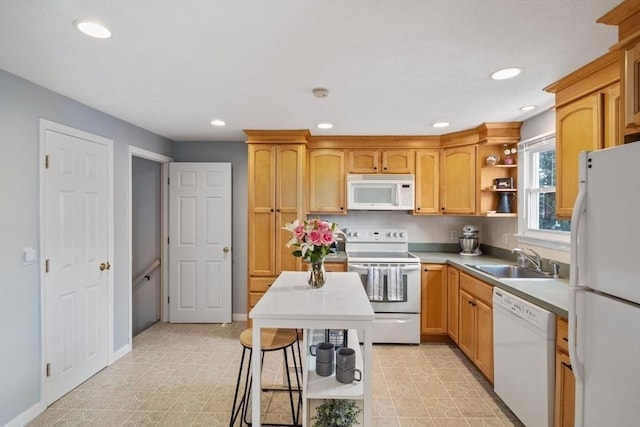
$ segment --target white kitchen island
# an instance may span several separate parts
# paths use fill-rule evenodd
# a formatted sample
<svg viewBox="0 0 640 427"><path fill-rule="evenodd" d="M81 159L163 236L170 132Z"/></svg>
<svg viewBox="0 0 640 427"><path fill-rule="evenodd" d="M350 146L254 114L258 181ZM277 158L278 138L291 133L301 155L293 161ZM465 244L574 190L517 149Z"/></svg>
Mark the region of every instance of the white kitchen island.
<svg viewBox="0 0 640 427"><path fill-rule="evenodd" d="M325 286L318 289L310 287L307 283L308 272L281 272L281 274L248 315L253 321L253 349L261 348L261 328L297 328L305 330L303 348L308 351L310 337L314 337L314 330L335 329L350 329L350 346L360 353L358 341L354 336L356 331L365 335L359 338L364 344L361 356L362 382L350 384L339 383L335 378L335 374L330 377L318 377L313 369L315 364L310 355L303 358L302 425L308 425L309 415L309 402L313 399L338 398L362 401L363 407L363 426L370 426L372 418L372 337L371 331L374 313L360 279L358 273L328 272ZM253 377L252 392L252 420L254 426L261 426L261 360L259 351L253 351L252 356L252 373Z"/></svg>

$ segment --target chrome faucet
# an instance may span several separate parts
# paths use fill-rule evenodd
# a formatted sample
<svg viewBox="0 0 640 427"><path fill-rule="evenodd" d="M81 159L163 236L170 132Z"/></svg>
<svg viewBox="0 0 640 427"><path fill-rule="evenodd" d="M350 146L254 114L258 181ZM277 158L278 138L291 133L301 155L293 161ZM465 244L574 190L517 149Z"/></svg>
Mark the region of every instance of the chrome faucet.
<svg viewBox="0 0 640 427"><path fill-rule="evenodd" d="M537 271L542 271L542 257L536 252L531 249L528 249L532 255L526 253L525 250L519 248L515 248L510 252L516 253L520 256L527 259L528 261L532 263L536 270Z"/></svg>

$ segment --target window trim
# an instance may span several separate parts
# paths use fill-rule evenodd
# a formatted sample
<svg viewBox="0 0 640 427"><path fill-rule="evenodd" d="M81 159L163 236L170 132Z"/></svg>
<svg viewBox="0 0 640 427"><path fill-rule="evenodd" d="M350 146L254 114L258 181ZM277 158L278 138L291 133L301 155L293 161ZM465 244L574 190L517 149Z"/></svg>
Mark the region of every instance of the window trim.
<svg viewBox="0 0 640 427"><path fill-rule="evenodd" d="M556 132L548 132L518 143L518 149L520 162L518 182L518 191L523 195L519 199L518 211L523 213L518 217L518 231L516 237L518 244L528 244L566 252L570 252L570 232L562 231L533 229L529 228L529 215L530 211L529 206L532 194L555 191L555 187L536 188L535 192L531 190L528 186L532 179L532 175L531 153L541 151L547 145L553 143L555 148L556 142Z"/></svg>

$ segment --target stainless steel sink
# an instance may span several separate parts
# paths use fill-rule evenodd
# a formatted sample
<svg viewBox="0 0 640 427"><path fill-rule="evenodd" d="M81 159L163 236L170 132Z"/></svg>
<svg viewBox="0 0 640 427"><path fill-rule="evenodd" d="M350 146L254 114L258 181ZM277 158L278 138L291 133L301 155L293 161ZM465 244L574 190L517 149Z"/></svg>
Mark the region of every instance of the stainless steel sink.
<svg viewBox="0 0 640 427"><path fill-rule="evenodd" d="M469 265L470 267L490 275L496 278L523 279L552 279L552 275L544 272L540 272L532 269L513 265Z"/></svg>

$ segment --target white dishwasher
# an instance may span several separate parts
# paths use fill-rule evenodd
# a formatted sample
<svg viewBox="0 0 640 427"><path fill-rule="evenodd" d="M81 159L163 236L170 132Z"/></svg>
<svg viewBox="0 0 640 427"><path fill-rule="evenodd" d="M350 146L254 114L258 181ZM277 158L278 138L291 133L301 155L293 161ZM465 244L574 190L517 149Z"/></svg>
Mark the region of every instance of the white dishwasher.
<svg viewBox="0 0 640 427"><path fill-rule="evenodd" d="M494 370L494 390L514 414L528 427L553 426L554 411L555 343L555 316L547 310L526 301L495 286L493 296Z"/></svg>

